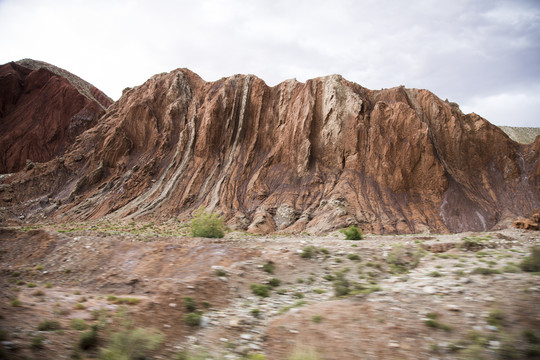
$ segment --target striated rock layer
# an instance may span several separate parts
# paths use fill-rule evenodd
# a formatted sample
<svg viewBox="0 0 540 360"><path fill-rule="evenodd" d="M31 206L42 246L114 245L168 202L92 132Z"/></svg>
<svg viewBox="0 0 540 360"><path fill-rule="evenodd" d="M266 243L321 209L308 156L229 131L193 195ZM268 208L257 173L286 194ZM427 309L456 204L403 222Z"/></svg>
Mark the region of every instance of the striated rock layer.
<svg viewBox="0 0 540 360"><path fill-rule="evenodd" d="M187 216L201 206L221 213L232 227L257 233L307 231L317 233L355 224L367 232L388 233L480 231L503 225L509 220L538 208L540 203L540 136L529 146L514 142L498 128L475 114L464 115L455 104L443 101L428 91L400 87L377 91L369 90L335 75L309 80L304 84L291 79L271 88L253 75L239 75L207 83L189 70L179 69L169 73L154 76L141 86L126 90L120 100L113 104L95 127L79 136L62 162L50 162L5 179L0 195L12 214L55 216L60 219L91 219L106 216L125 218Z"/></svg>
<svg viewBox="0 0 540 360"><path fill-rule="evenodd" d="M97 120L113 101L96 88L72 74L47 63L26 59L15 63L13 62L0 66L0 173L7 173L21 170L25 165L27 160L38 162L44 162L62 154L80 133L96 124Z"/></svg>

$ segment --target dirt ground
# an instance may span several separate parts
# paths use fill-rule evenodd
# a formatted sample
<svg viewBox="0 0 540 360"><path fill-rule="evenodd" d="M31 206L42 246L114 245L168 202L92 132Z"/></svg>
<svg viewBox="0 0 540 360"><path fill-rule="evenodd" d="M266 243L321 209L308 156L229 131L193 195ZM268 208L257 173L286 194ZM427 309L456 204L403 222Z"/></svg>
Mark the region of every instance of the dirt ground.
<svg viewBox="0 0 540 360"><path fill-rule="evenodd" d="M539 358L540 316L540 275L522 271L518 265L540 241L540 232L511 229L482 233L468 233L445 235L431 234L396 236L367 235L362 241L347 241L338 231L324 236L290 235L255 236L239 232L229 232L224 239L190 238L182 224L113 224L109 222L63 225L48 224L0 229L0 322L2 346L1 359L44 359L96 358L127 319L134 323L130 326L154 329L163 334L163 342L149 357L159 359L176 359L183 350L212 359L238 359L263 354L269 359L303 358L308 359L508 359ZM99 342L96 347L81 351L76 344L86 330L76 329L74 319L83 319L86 326L97 325ZM199 326L191 326L186 323L185 297L191 297L202 315ZM266 298L253 294L252 284L263 284L273 283ZM46 320L57 320L61 329L40 331L38 327Z"/></svg>

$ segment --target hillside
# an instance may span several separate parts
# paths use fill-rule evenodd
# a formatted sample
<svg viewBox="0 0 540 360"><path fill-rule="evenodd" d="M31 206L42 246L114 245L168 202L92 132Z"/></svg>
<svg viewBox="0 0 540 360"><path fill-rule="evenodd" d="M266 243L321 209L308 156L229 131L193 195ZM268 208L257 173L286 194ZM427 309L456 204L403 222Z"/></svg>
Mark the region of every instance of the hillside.
<svg viewBox="0 0 540 360"><path fill-rule="evenodd" d="M0 205L11 209L9 213L22 214L29 220L45 217L63 221L101 218L136 219L181 217L185 219L200 206L221 213L231 228L257 233L298 232L323 233L356 224L365 231L376 233L404 233L482 231L505 226L516 217L528 215L540 206L540 140L526 146L513 142L497 127L475 114L463 114L455 104L441 100L427 90L398 88L370 90L335 75L299 82L291 79L271 88L254 75L238 75L207 83L188 69L178 69L169 73L156 75L140 86L126 90L121 98L111 106L96 125L76 139L62 163L50 162L5 179Z"/></svg>
<svg viewBox="0 0 540 360"><path fill-rule="evenodd" d="M17 62L12 62L0 66L0 155L0 174L16 172L27 166L27 162L46 162L63 154L79 134L95 125L98 119L112 102L107 96L87 82L64 70L43 62L27 59Z"/></svg>
<svg viewBox="0 0 540 360"><path fill-rule="evenodd" d="M536 136L540 135L540 128L522 127L499 126L512 140L524 144L529 144L535 141Z"/></svg>

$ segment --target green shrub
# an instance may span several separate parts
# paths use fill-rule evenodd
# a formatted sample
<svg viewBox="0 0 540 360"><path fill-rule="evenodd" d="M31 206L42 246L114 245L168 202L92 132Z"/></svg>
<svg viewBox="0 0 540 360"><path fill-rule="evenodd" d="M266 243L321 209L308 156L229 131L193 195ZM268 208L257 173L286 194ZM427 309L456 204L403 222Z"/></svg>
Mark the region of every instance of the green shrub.
<svg viewBox="0 0 540 360"><path fill-rule="evenodd" d="M42 349L44 348L44 344L45 337L42 335L37 335L32 338L30 346L33 349Z"/></svg>
<svg viewBox="0 0 540 360"><path fill-rule="evenodd" d="M216 276L220 277L224 277L228 275L227 274L224 270L220 269L216 269L215 272Z"/></svg>
<svg viewBox="0 0 540 360"><path fill-rule="evenodd" d="M275 266L273 262L271 261L268 262L262 266L263 271L264 271L268 273L273 274L275 269Z"/></svg>
<svg viewBox="0 0 540 360"><path fill-rule="evenodd" d="M348 254L347 257L349 260L358 261L360 260L360 258L358 254Z"/></svg>
<svg viewBox="0 0 540 360"><path fill-rule="evenodd" d="M196 326L200 325L201 320L202 316L200 312L191 312L184 315L184 321L187 325L192 326Z"/></svg>
<svg viewBox="0 0 540 360"><path fill-rule="evenodd" d="M504 314L502 310L498 309L493 309L489 314L487 320L486 320L488 324L493 326L500 327L502 326L504 318Z"/></svg>
<svg viewBox="0 0 540 360"><path fill-rule="evenodd" d="M78 331L86 330L87 326L87 324L85 320L83 319L79 319L75 318L77 319L72 319L70 322L70 327L75 330L80 330Z"/></svg>
<svg viewBox="0 0 540 360"><path fill-rule="evenodd" d="M493 269L487 268L478 267L472 270L471 274L490 275L496 274L500 274L500 271L496 269Z"/></svg>
<svg viewBox="0 0 540 360"><path fill-rule="evenodd" d="M87 350L96 347L98 343L98 327L97 325L93 325L90 331L87 331L81 334L81 335L78 342L78 347L83 350Z"/></svg>
<svg viewBox="0 0 540 360"><path fill-rule="evenodd" d="M272 278L268 280L268 284L272 287L277 287L280 285L281 281L278 279L276 278Z"/></svg>
<svg viewBox="0 0 540 360"><path fill-rule="evenodd" d="M347 241L348 240L360 240L363 238L362 233L358 228L354 226L350 226L349 228L345 228L340 230L340 232L344 234Z"/></svg>
<svg viewBox="0 0 540 360"><path fill-rule="evenodd" d="M195 303L192 297L184 297L183 300L184 307L187 313L188 312L192 312L196 311L197 308Z"/></svg>
<svg viewBox="0 0 540 360"><path fill-rule="evenodd" d="M536 246L532 247L530 255L523 260L520 264L520 266L523 271L530 272L540 272L540 246Z"/></svg>
<svg viewBox="0 0 540 360"><path fill-rule="evenodd" d="M260 315L261 314L260 309L256 308L250 310L250 314L254 317L258 318Z"/></svg>
<svg viewBox="0 0 540 360"><path fill-rule="evenodd" d="M348 295L351 291L350 286L351 286L350 281L346 278L344 273L342 272L335 272L335 277L333 281L334 293L336 297L339 297Z"/></svg>
<svg viewBox="0 0 540 360"><path fill-rule="evenodd" d="M18 307L22 306L22 302L18 299L15 299L11 301L10 304L13 307Z"/></svg>
<svg viewBox="0 0 540 360"><path fill-rule="evenodd" d="M312 316L311 320L315 323L321 323L323 319L321 315L315 315L313 316Z"/></svg>
<svg viewBox="0 0 540 360"><path fill-rule="evenodd" d="M113 333L109 342L108 346L101 351L100 358L102 360L134 360L145 359L150 352L157 349L163 340L163 336L160 332L153 329L140 328L130 329L126 329Z"/></svg>
<svg viewBox="0 0 540 360"><path fill-rule="evenodd" d="M317 249L313 246L307 246L303 248L301 253L300 254L301 257L305 259L311 259L317 253Z"/></svg>
<svg viewBox="0 0 540 360"><path fill-rule="evenodd" d="M534 331L527 329L529 330L524 330L522 333L523 337L527 340L528 343L533 344L540 344L540 339L534 332Z"/></svg>
<svg viewBox="0 0 540 360"><path fill-rule="evenodd" d="M392 269L397 272L400 273L408 272L409 269L415 268L418 264L421 257L426 253L420 248L415 251L411 248L406 247L400 244L394 247L387 256L386 262L391 265Z"/></svg>
<svg viewBox="0 0 540 360"><path fill-rule="evenodd" d="M61 326L59 322L55 320L51 320L47 319L39 323L38 328L39 331L52 331L61 329Z"/></svg>
<svg viewBox="0 0 540 360"><path fill-rule="evenodd" d="M190 224L191 231L192 237L217 238L223 238L225 234L224 230L225 230L223 219L216 214L212 213L208 213L204 211L204 208L200 208L195 215L193 219Z"/></svg>
<svg viewBox="0 0 540 360"><path fill-rule="evenodd" d="M270 286L262 284L251 284L251 286L250 286L253 293L254 294L258 296L264 297L268 297L270 293Z"/></svg>

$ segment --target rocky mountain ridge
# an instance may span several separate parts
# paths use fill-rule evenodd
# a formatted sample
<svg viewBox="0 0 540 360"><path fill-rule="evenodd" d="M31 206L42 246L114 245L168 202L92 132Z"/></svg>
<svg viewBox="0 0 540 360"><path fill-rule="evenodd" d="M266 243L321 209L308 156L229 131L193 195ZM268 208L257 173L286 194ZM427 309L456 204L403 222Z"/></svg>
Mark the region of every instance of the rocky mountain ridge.
<svg viewBox="0 0 540 360"><path fill-rule="evenodd" d="M0 173L9 173L21 170L28 160L35 162L45 162L62 155L80 133L96 124L98 119L112 102L110 98L87 82L64 70L46 63L28 59L0 65L0 155Z"/></svg>
<svg viewBox="0 0 540 360"><path fill-rule="evenodd" d="M0 204L6 210L5 221L14 215L32 219L53 218L57 220L111 218L189 217L191 212L202 206L222 214L230 227L257 233L306 231L320 233L356 224L368 233L400 233L481 231L504 225L510 220L540 208L540 138L528 145L516 143L497 127L475 114L463 114L456 104L441 100L429 91L400 87L378 91L370 90L335 75L313 79L303 84L291 79L271 88L254 75L238 75L207 83L188 69L178 69L169 73L156 75L140 86L125 90L121 98L111 106L96 125L77 137L61 161L52 161L4 179L0 194Z"/></svg>

